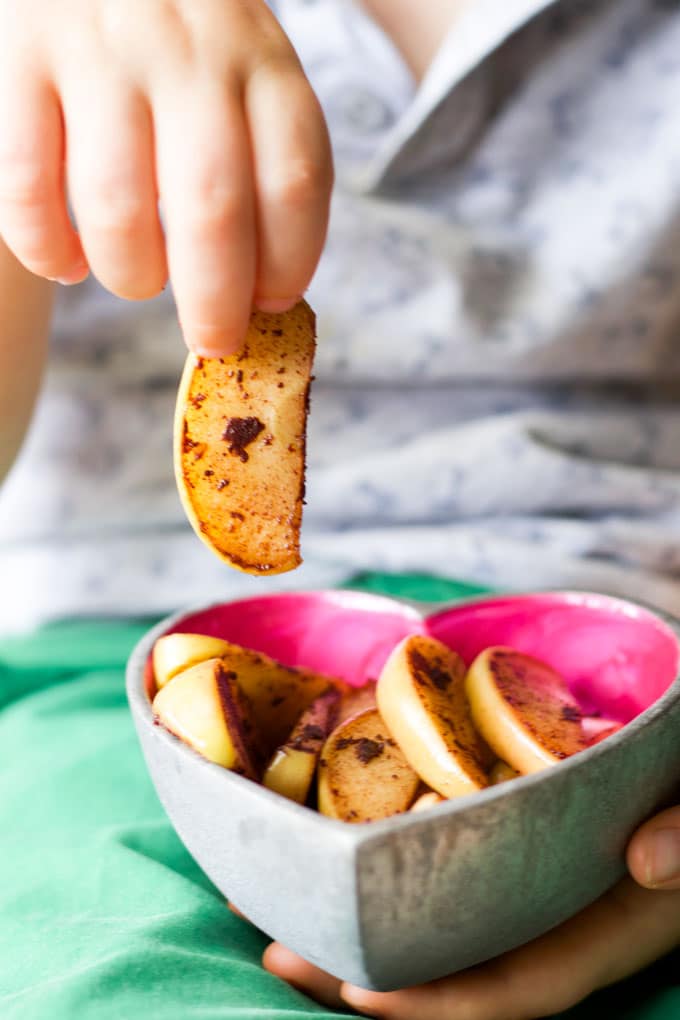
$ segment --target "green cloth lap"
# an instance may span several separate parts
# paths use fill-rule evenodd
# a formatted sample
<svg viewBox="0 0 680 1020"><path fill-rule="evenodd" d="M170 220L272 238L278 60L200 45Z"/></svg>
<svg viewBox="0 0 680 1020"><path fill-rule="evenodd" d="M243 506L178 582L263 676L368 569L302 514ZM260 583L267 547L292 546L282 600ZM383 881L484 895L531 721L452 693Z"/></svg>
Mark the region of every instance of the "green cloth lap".
<svg viewBox="0 0 680 1020"><path fill-rule="evenodd" d="M165 816L148 777L129 715L124 690L124 666L130 650L150 622L65 622L32 636L0 641L0 1016L5 1020L179 1020L202 1017L241 1020L341 1016L323 1009L262 970L259 960L267 939L228 912L223 899L189 856ZM679 1020L680 994L678 957L672 957L625 984L596 996L568 1015L571 1020L613 1017L623 1020ZM428 600L452 599L479 589L431 578L371 576L361 578L353 587Z"/></svg>

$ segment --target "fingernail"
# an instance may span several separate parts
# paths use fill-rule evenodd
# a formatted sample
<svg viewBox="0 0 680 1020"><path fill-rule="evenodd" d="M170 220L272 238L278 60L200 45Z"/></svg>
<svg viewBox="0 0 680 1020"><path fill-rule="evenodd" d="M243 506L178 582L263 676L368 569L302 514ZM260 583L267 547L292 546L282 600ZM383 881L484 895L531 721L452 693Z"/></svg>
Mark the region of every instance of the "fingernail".
<svg viewBox="0 0 680 1020"><path fill-rule="evenodd" d="M680 829L660 829L648 837L648 849L646 857L646 876L649 886L659 886L676 879L680 878Z"/></svg>
<svg viewBox="0 0 680 1020"><path fill-rule="evenodd" d="M217 359L231 356L237 352L238 348L234 350L225 350L223 347L217 348L208 347L200 344L190 343L189 347L191 351L196 357L206 359Z"/></svg>
<svg viewBox="0 0 680 1020"><path fill-rule="evenodd" d="M270 299L258 299L256 302L257 309L266 313L279 313L287 311L294 307L300 300L299 296L294 297Z"/></svg>
<svg viewBox="0 0 680 1020"><path fill-rule="evenodd" d="M181 328L187 345L196 356L206 358L217 358L226 357L237 353L241 347L241 343L235 343L217 328L201 326L190 326L180 323Z"/></svg>
<svg viewBox="0 0 680 1020"><path fill-rule="evenodd" d="M63 286L72 286L83 282L89 274L89 267L85 264L81 264L68 273L61 277L48 278L51 280Z"/></svg>

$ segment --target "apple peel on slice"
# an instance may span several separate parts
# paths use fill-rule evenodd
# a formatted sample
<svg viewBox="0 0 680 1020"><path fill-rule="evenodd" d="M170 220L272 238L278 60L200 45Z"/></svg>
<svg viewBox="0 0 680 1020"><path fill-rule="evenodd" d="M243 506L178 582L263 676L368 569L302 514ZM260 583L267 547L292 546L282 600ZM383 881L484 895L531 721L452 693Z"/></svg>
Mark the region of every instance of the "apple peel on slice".
<svg viewBox="0 0 680 1020"><path fill-rule="evenodd" d="M263 785L289 799L301 804L306 802L312 784L321 750L335 724L341 696L339 690L330 687L304 711L285 744L278 748L264 773Z"/></svg>
<svg viewBox="0 0 680 1020"><path fill-rule="evenodd" d="M363 712L377 707L376 692L376 680L369 680L359 687L349 687L340 704L338 719L338 725L343 722Z"/></svg>
<svg viewBox="0 0 680 1020"><path fill-rule="evenodd" d="M335 729L324 746L319 763L318 776L318 806L321 813L329 817L351 823L361 823L385 818L407 811L417 793L420 783L419 778L390 734L377 709L370 709L353 717Z"/></svg>
<svg viewBox="0 0 680 1020"><path fill-rule="evenodd" d="M546 663L509 648L491 647L480 653L469 669L466 681L466 688L474 722L481 735L502 761L521 774L539 771L585 748L588 742L582 731L580 706L570 692L564 679Z"/></svg>
<svg viewBox="0 0 680 1020"><path fill-rule="evenodd" d="M460 657L437 639L413 634L401 641L391 653L378 679L377 690L378 708L388 727L414 769L428 786L445 799L475 792L488 786L487 770L494 759L474 728L465 693L465 665Z"/></svg>
<svg viewBox="0 0 680 1020"><path fill-rule="evenodd" d="M248 700L240 688L233 673L227 670L219 658L197 664L177 675L158 691L152 703L153 716L168 730L208 760L257 781L261 772L261 754Z"/></svg>
<svg viewBox="0 0 680 1020"><path fill-rule="evenodd" d="M174 434L174 457L177 488L186 513L198 536L222 559L237 569L251 574L270 575L292 570L300 564L300 530L304 497L306 432L312 366L315 349L315 316L305 301L286 313L253 313L243 347L237 355L212 360L189 354L178 392Z"/></svg>

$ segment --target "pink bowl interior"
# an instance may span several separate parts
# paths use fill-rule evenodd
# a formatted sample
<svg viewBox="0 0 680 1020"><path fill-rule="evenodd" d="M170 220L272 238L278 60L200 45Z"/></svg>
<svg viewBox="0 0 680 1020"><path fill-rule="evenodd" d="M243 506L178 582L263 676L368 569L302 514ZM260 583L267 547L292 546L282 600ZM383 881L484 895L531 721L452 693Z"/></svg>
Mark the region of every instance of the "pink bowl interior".
<svg viewBox="0 0 680 1020"><path fill-rule="evenodd" d="M233 602L185 617L172 631L212 634L266 654L290 666L298 666L340 677L357 686L378 675L392 648L407 634L429 633L457 651L468 664L484 647L503 644L546 661L564 676L585 712L627 722L656 701L676 679L680 657L678 641L671 629L653 614L626 601L603 596L574 593L543 594L490 598L441 610L425 620L412 608L380 596L346 591L309 593L287 593Z"/></svg>
<svg viewBox="0 0 680 1020"><path fill-rule="evenodd" d="M202 633L217 636L270 656L288 666L301 667L344 679L357 686L378 675L392 648L406 635L424 631L424 623L416 611L387 598L355 592L329 591L306 593L286 593L228 603L185 618L172 631Z"/></svg>
<svg viewBox="0 0 680 1020"><path fill-rule="evenodd" d="M459 652L467 664L486 646L498 644L509 646L547 662L565 678L584 712L627 722L647 708L666 691L678 675L679 643L671 629L653 614L628 602L604 596L573 593L558 593L497 598L436 614L428 620L428 632Z"/></svg>

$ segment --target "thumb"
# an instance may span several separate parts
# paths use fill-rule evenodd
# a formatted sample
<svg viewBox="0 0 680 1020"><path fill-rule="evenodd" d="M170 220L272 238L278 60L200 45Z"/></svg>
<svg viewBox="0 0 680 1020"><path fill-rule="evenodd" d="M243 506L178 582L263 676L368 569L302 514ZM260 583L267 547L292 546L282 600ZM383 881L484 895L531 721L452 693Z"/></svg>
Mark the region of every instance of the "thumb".
<svg viewBox="0 0 680 1020"><path fill-rule="evenodd" d="M642 886L653 889L680 889L680 806L661 813L643 825L632 838L627 850L627 864L632 877Z"/></svg>

